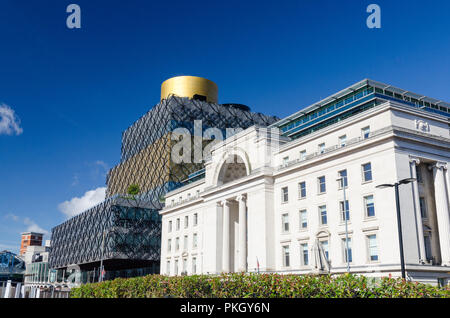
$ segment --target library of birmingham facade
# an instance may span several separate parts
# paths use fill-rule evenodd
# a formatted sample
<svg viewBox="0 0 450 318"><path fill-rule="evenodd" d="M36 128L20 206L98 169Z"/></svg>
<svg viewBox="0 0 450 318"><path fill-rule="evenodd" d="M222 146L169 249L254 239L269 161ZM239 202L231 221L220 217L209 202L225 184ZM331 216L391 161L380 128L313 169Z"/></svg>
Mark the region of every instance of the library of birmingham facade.
<svg viewBox="0 0 450 318"><path fill-rule="evenodd" d="M161 261L160 274L170 275L231 272L329 273L343 273L347 271L370 276L400 276L400 250L395 188L376 186L407 180L398 186L406 277L417 281L446 284L450 278L449 166L450 162L450 104L371 80L364 80L267 127L256 121L247 121L248 128L214 145L204 165L190 182L172 188L164 181L165 205L159 213L162 217ZM121 175L113 169L108 182ZM116 187L111 187L110 194L117 193ZM125 154L130 152L124 139Z"/></svg>

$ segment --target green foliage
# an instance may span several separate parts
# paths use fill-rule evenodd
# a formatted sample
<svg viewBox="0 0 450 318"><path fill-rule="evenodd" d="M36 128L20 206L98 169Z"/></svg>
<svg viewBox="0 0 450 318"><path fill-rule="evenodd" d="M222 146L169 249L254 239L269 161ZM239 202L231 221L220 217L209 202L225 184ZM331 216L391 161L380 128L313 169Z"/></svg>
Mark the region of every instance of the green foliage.
<svg viewBox="0 0 450 318"><path fill-rule="evenodd" d="M140 191L139 185L133 184L131 184L127 189L127 194L133 196L139 195Z"/></svg>
<svg viewBox="0 0 450 318"><path fill-rule="evenodd" d="M156 298L169 297L192 298L399 298L450 298L450 287L442 288L415 282L409 282L399 279L384 277L380 279L368 278L364 276L346 275L333 276L327 275L316 276L312 275L249 274L226 274L218 276L209 276L205 275L168 277L159 275L153 275L142 277L116 280L84 285L71 290L71 298Z"/></svg>

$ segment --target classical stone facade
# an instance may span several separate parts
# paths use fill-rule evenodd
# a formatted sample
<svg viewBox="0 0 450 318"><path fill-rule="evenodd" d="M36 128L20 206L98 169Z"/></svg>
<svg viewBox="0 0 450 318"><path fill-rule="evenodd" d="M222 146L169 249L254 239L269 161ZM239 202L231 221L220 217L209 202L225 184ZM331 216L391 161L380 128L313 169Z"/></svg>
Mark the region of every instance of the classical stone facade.
<svg viewBox="0 0 450 318"><path fill-rule="evenodd" d="M365 109L294 139L277 129L277 123L268 128L253 126L215 145L205 166L204 178L168 193L165 207L162 212L161 274L169 275L192 274L217 274L223 272L272 272L305 274L316 272L345 273L349 264L349 272L371 276L400 276L400 258L395 193L393 188L377 188L379 184L393 183L406 178L415 178L415 182L399 185L399 192L406 273L409 279L436 284L446 284L450 278L449 181L450 145L448 117L391 100L379 100Z"/></svg>

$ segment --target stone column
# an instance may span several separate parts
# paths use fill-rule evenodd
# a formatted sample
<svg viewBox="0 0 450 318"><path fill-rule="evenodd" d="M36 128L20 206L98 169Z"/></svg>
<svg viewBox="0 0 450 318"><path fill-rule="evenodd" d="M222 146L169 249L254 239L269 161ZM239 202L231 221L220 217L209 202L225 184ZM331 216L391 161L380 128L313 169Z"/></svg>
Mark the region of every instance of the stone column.
<svg viewBox="0 0 450 318"><path fill-rule="evenodd" d="M433 169L434 187L435 197L438 228L441 253L442 265L450 265L450 228L449 209L448 192L446 186L446 180L445 171L447 167L444 163L438 162L431 167Z"/></svg>
<svg viewBox="0 0 450 318"><path fill-rule="evenodd" d="M226 200L222 201L223 207L223 249L222 268L223 272L227 273L230 272L230 203Z"/></svg>
<svg viewBox="0 0 450 318"><path fill-rule="evenodd" d="M416 168L421 161L417 158L411 158L410 163L411 177L417 180L412 183L413 191L414 201L416 224L416 231L418 238L419 262L425 262L426 260L425 246L424 242L423 225L421 213L420 202L420 198L418 186L417 175Z"/></svg>
<svg viewBox="0 0 450 318"><path fill-rule="evenodd" d="M236 198L239 203L239 267L239 271L243 272L247 272L247 231L246 208L246 203L245 199L246 199L245 195L240 195Z"/></svg>

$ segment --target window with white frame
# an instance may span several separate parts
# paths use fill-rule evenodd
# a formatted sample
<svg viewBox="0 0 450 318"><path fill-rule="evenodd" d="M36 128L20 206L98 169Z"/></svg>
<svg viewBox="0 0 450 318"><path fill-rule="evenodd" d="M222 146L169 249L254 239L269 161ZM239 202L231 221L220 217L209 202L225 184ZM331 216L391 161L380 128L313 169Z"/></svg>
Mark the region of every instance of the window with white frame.
<svg viewBox="0 0 450 318"><path fill-rule="evenodd" d="M348 182L347 171L346 169L338 172L339 178L339 189L341 189L348 186Z"/></svg>
<svg viewBox="0 0 450 318"><path fill-rule="evenodd" d="M170 275L170 267L171 263L169 259L167 262L166 269L166 275Z"/></svg>
<svg viewBox="0 0 450 318"><path fill-rule="evenodd" d="M340 201L339 203L340 209L341 220L342 222L346 220L348 221L350 220L349 207L349 202L350 201L346 200L344 205L344 201ZM345 208L344 206L345 204Z"/></svg>
<svg viewBox="0 0 450 318"><path fill-rule="evenodd" d="M326 192L326 180L325 176L320 176L322 177L318 177L318 193L321 194Z"/></svg>
<svg viewBox="0 0 450 318"><path fill-rule="evenodd" d="M305 209L301 210L300 210L299 214L300 218L300 229L306 229L308 227L307 210Z"/></svg>
<svg viewBox="0 0 450 318"><path fill-rule="evenodd" d="M183 248L183 250L186 251L188 247L188 237L186 234L184 237Z"/></svg>
<svg viewBox="0 0 450 318"><path fill-rule="evenodd" d="M327 225L327 212L326 205L321 205L323 206L319 206L319 217L320 225Z"/></svg>
<svg viewBox="0 0 450 318"><path fill-rule="evenodd" d="M171 239L167 239L169 240L166 242L168 242L167 247L167 252L169 252L170 253L172 248L171 245L172 240Z"/></svg>
<svg viewBox="0 0 450 318"><path fill-rule="evenodd" d="M194 223L193 221L194 224L192 225L197 226L198 224L198 213L195 213L194 216Z"/></svg>
<svg viewBox="0 0 450 318"><path fill-rule="evenodd" d="M322 143L318 145L318 151L320 154L324 153L325 149L325 143Z"/></svg>
<svg viewBox="0 0 450 318"><path fill-rule="evenodd" d="M288 201L288 187L283 187L281 190L281 199L283 203L289 202Z"/></svg>
<svg viewBox="0 0 450 318"><path fill-rule="evenodd" d="M299 183L298 183L299 199L302 199L306 197L306 182L304 181Z"/></svg>
<svg viewBox="0 0 450 318"><path fill-rule="evenodd" d="M306 150L302 150L301 152L300 150L300 159L301 161L306 160Z"/></svg>
<svg viewBox="0 0 450 318"><path fill-rule="evenodd" d="M366 215L366 217L370 218L371 217L375 217L374 198L374 196L372 195L367 195L369 196L364 196L364 203Z"/></svg>
<svg viewBox="0 0 450 318"><path fill-rule="evenodd" d="M367 182L372 181L372 172L371 163L367 163L362 165L362 176L363 182Z"/></svg>
<svg viewBox="0 0 450 318"><path fill-rule="evenodd" d="M285 232L289 232L289 215L290 214L286 213L282 215L282 232L287 233Z"/></svg>
<svg viewBox="0 0 450 318"><path fill-rule="evenodd" d="M187 216L185 216L184 221L184 227L185 229L188 228L189 224L189 217Z"/></svg>
<svg viewBox="0 0 450 318"><path fill-rule="evenodd" d="M182 262L183 266L183 273L187 273L187 260L185 257Z"/></svg>
<svg viewBox="0 0 450 318"><path fill-rule="evenodd" d="M371 262L375 262L379 260L378 249L377 240L377 236L376 234L372 234L367 236L368 248L369 261Z"/></svg>
<svg viewBox="0 0 450 318"><path fill-rule="evenodd" d="M178 251L179 251L180 243L179 237L177 237L175 243L176 247L175 245L175 250Z"/></svg>
<svg viewBox="0 0 450 318"><path fill-rule="evenodd" d="M346 238L343 238L342 241L343 259L344 263L347 263L347 243ZM352 261L352 240L349 236L348 241L348 259L351 264Z"/></svg>
<svg viewBox="0 0 450 318"><path fill-rule="evenodd" d="M346 146L347 138L347 136L345 135L343 135L339 137L339 143L340 147L342 147Z"/></svg>
<svg viewBox="0 0 450 318"><path fill-rule="evenodd" d="M192 259L192 274L196 274L197 272L197 259L198 258L194 257Z"/></svg>
<svg viewBox="0 0 450 318"><path fill-rule="evenodd" d="M326 259L329 260L329 244L328 240L324 240L320 241L320 243L324 253Z"/></svg>
<svg viewBox="0 0 450 318"><path fill-rule="evenodd" d="M193 235L193 247L194 249L197 248L198 235L199 234L195 233Z"/></svg>
<svg viewBox="0 0 450 318"><path fill-rule="evenodd" d="M290 265L290 256L289 247L290 246L286 245L282 247L283 251L283 266L285 267L289 267Z"/></svg>
<svg viewBox="0 0 450 318"><path fill-rule="evenodd" d="M168 231L169 233L172 232L172 221L169 221L168 224Z"/></svg>
<svg viewBox="0 0 450 318"><path fill-rule="evenodd" d="M179 261L177 260L175 260L174 273L176 275L180 274L179 273L179 267L178 265Z"/></svg>
<svg viewBox="0 0 450 318"><path fill-rule="evenodd" d="M370 134L370 126L366 126L368 127L365 127L361 129L362 137L364 139L365 139L369 138Z"/></svg>
<svg viewBox="0 0 450 318"><path fill-rule="evenodd" d="M287 165L289 161L289 157L287 156L283 158L282 161L283 166L287 166Z"/></svg>
<svg viewBox="0 0 450 318"><path fill-rule="evenodd" d="M176 229L177 231L180 230L180 220L178 217L176 220Z"/></svg>
<svg viewBox="0 0 450 318"><path fill-rule="evenodd" d="M309 254L308 243L303 243L300 245L301 255L301 265L304 266L308 266L309 264Z"/></svg>

